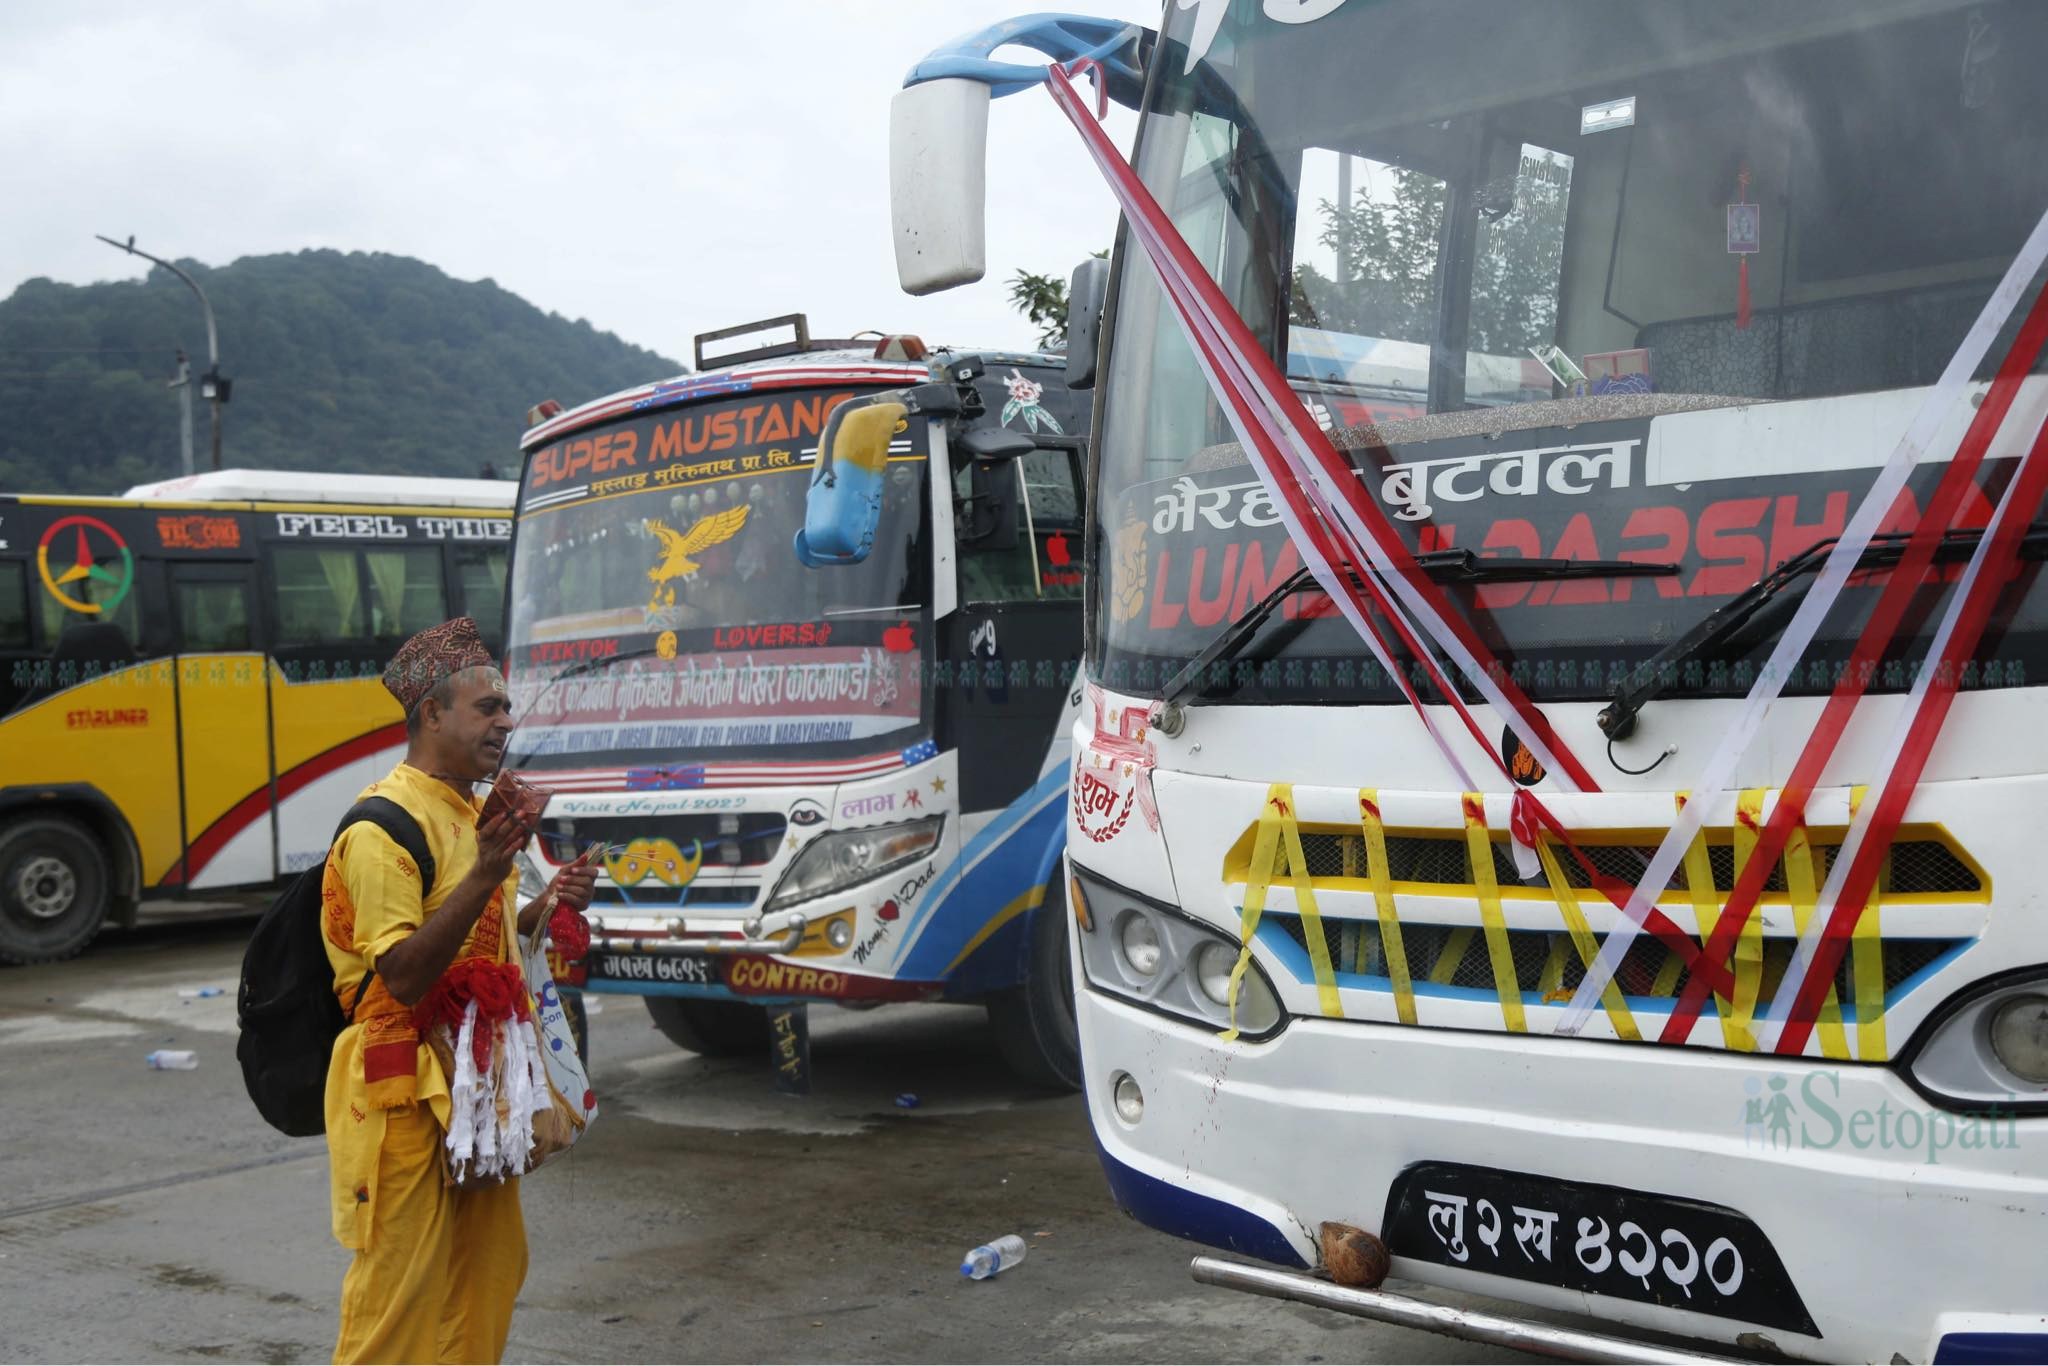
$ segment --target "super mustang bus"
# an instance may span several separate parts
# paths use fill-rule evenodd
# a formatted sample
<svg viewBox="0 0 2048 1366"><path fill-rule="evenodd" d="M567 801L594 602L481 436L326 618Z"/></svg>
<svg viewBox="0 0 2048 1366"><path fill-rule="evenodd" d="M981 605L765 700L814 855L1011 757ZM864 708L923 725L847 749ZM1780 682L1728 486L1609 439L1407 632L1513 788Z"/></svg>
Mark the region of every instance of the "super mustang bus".
<svg viewBox="0 0 2048 1366"><path fill-rule="evenodd" d="M561 410L546 404L526 437L512 573L508 663L518 725L508 762L555 794L529 858L533 877L586 850L599 860L586 990L643 995L655 1022L677 1043L706 1054L770 1053L768 1006L931 999L986 1002L1005 1056L1030 1078L1071 1087L1077 1079L1060 857L1068 766L1063 738L1079 647L1079 493L1086 412L1069 397L1053 357L927 349L914 337L859 343L815 341L797 315L733 332L794 326L798 339L716 362L694 374Z"/></svg>

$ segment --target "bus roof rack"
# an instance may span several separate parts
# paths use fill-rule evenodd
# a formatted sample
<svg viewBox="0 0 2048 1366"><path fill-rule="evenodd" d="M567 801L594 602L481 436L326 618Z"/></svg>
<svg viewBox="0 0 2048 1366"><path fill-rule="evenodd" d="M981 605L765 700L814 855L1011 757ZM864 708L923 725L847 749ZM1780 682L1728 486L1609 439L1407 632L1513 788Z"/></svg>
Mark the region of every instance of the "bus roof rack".
<svg viewBox="0 0 2048 1366"><path fill-rule="evenodd" d="M514 503L517 485L513 481L233 469L208 472L131 487L123 496L129 499L198 502L267 502L404 505L508 510Z"/></svg>
<svg viewBox="0 0 2048 1366"><path fill-rule="evenodd" d="M854 340L813 338L810 334L806 314L792 313L696 335L694 341L696 370L700 371L725 369L743 363L811 352L850 349L862 344ZM705 344L786 327L794 332L792 339L746 349L707 356Z"/></svg>

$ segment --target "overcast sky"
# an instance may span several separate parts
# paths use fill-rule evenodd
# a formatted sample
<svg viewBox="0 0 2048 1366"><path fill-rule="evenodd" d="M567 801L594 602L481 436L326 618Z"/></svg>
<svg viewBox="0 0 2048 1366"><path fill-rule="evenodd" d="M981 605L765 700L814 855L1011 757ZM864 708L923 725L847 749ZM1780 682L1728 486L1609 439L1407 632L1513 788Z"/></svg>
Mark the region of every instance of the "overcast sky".
<svg viewBox="0 0 2048 1366"><path fill-rule="evenodd" d="M531 302L688 363L694 333L776 314L804 311L820 336L878 327L969 346L1025 345L1033 334L1008 304L1002 282L1018 267L1060 275L1112 239L1116 212L1072 129L1038 91L995 102L990 122L988 280L919 301L897 289L889 230L887 140L889 99L914 61L945 40L1032 8L1031 0L875 0L674 0L670 3L267 3L73 3L0 5L0 297L34 276L76 283L141 276L147 267L92 238L130 235L155 254L221 266L239 257L319 247L414 255L465 281L488 277ZM1158 0L1086 0L1088 12L1157 24ZM235 319L220 318L224 369L235 367ZM1110 130L1127 149L1135 119L1112 105Z"/></svg>

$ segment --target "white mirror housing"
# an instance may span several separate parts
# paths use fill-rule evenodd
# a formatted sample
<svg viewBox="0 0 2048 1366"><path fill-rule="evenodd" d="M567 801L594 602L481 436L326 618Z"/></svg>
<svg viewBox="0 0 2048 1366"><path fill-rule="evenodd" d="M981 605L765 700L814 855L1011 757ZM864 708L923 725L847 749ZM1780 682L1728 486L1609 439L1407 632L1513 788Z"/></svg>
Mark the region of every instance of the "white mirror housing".
<svg viewBox="0 0 2048 1366"><path fill-rule="evenodd" d="M979 281L986 271L985 213L987 124L991 90L985 83L963 79L938 79L907 87L894 97L891 108L890 173L894 244L900 285L907 294L923 295Z"/></svg>

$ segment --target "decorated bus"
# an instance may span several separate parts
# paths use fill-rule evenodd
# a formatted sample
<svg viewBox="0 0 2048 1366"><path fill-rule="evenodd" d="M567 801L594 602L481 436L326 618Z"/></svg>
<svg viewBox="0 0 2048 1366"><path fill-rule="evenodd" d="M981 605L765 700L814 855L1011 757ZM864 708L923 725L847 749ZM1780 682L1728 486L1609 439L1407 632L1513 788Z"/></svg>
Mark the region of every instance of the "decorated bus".
<svg viewBox="0 0 2048 1366"><path fill-rule="evenodd" d="M227 469L134 488L118 499L0 495L0 962L36 962L78 953L108 921L131 922L141 898L187 898L268 885L323 859L336 821L357 793L403 757L404 719L377 679L392 650L410 634L460 612L478 617L495 640L501 619L514 485L490 481Z"/></svg>
<svg viewBox="0 0 2048 1366"><path fill-rule="evenodd" d="M1097 449L1087 494L1087 635L1067 837L1085 1097L1115 1196L1147 1223L1278 1266L1198 1258L1198 1278L1587 1360L1681 1360L1648 1334L1832 1361L2028 1361L2048 1355L2048 1295L2037 1252L2048 1209L2048 920L2028 871L2048 782L2043 694L2048 299L2048 10L2036 4L1877 0L1603 6L1446 0L1179 0L1155 32L1075 18L1015 20L931 55L896 96L893 177L900 276L918 294L980 275L979 208L955 188L982 161L988 99L1021 90L1077 132L1076 167L1101 172L1124 212L1108 281L1075 291L1074 324L1100 328ZM1428 355L1415 409L1325 424L1297 396L1318 357ZM1097 122L1106 97L1140 110L1130 160ZM1548 378L1516 394L1486 358L1526 355ZM1436 1301L1431 1287L1514 1301L1510 1314ZM1002 44L1035 46L1052 66L992 61ZM1375 1289L1390 1269L1424 1294Z"/></svg>
<svg viewBox="0 0 2048 1366"><path fill-rule="evenodd" d="M805 1004L933 1000L985 1002L1005 1056L1029 1078L1070 1087L1077 1078L1060 865L1072 682L1080 648L1080 480L1086 417L1054 356L928 349L915 337L823 342L798 315L699 338L698 372L563 410L543 404L525 438L509 620L510 681L518 724L506 762L554 793L527 861L536 881L577 856L598 864L586 990L640 995L667 1036L700 1054L756 1053L801 1086ZM706 342L793 331L794 338L707 358Z"/></svg>

